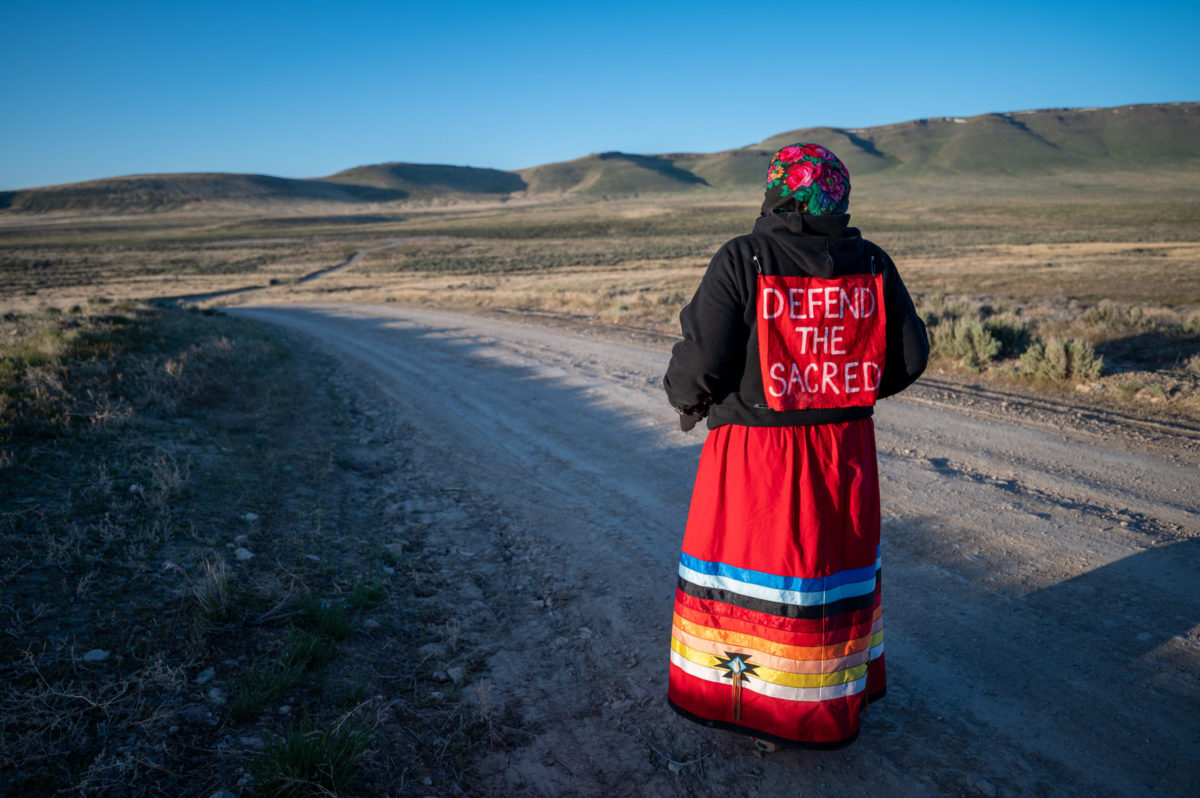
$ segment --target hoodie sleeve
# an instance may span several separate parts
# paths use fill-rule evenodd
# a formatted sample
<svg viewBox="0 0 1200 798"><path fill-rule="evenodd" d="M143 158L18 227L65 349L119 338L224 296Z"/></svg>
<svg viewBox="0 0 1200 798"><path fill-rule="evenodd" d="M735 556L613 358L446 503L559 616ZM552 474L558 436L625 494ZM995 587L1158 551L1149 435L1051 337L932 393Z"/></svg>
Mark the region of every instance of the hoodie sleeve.
<svg viewBox="0 0 1200 798"><path fill-rule="evenodd" d="M925 371L930 349L925 327L894 264L888 255L879 249L885 267L886 337L887 354L878 397L883 398L898 393L913 383Z"/></svg>
<svg viewBox="0 0 1200 798"><path fill-rule="evenodd" d="M734 275L738 260L736 250L729 242L717 252L691 301L681 310L680 317L683 340L676 344L663 382L668 398L672 405L685 413L703 415L703 408L737 388L742 370L749 329L745 320L746 291Z"/></svg>

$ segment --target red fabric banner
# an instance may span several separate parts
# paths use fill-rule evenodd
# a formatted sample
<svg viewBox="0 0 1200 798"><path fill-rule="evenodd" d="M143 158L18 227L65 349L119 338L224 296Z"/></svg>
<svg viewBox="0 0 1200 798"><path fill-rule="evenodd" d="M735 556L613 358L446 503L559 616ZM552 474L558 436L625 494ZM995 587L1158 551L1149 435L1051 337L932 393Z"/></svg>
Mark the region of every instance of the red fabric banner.
<svg viewBox="0 0 1200 798"><path fill-rule="evenodd" d="M769 407L776 411L867 406L875 404L885 359L886 324L881 275L865 274L829 279L801 276L759 275L757 287L757 326L763 385Z"/></svg>

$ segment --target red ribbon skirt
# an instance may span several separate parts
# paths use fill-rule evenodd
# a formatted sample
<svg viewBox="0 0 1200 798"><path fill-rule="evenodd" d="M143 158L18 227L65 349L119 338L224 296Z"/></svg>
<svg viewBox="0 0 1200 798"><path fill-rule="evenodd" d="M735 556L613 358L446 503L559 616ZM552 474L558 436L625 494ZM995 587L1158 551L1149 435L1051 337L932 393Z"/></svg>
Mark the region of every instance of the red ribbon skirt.
<svg viewBox="0 0 1200 798"><path fill-rule="evenodd" d="M836 748L855 739L866 702L882 696L886 686L881 617L879 484L873 424L870 418L841 423L800 427L721 426L709 433L702 452L681 553L671 639L669 701L680 714L707 725L734 730L787 745Z"/></svg>

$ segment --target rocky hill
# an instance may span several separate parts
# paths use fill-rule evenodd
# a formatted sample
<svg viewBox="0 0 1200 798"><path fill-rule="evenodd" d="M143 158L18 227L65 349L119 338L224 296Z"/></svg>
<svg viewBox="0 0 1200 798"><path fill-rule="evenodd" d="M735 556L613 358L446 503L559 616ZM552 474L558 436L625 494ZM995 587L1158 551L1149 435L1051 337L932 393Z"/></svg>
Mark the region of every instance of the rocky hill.
<svg viewBox="0 0 1200 798"><path fill-rule="evenodd" d="M845 161L853 176L893 175L897 178L1012 175L1121 170L1200 170L1200 102L1096 108L1055 109L916 120L867 128L816 127L786 131L745 147L712 153L639 154L607 152L515 171L459 166L393 162L355 167L323 178L293 179L251 174L184 174L136 175L0 193L0 213L79 211L110 213L142 212L224 204L243 206L302 206L317 203L347 206L387 203L569 195L602 198L690 191L752 190L760 184L770 153L787 143L813 140L829 146Z"/></svg>

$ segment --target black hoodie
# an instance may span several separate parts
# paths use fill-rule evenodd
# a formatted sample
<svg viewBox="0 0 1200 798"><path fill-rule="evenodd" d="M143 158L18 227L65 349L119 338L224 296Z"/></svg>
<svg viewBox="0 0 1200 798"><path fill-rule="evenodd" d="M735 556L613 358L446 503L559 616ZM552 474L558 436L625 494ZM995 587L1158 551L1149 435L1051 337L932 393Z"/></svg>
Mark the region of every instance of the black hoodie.
<svg viewBox="0 0 1200 798"><path fill-rule="evenodd" d="M691 302L679 313L684 340L676 344L663 382L670 402L686 416L700 417L707 408L709 428L731 423L754 426L787 426L829 423L871 416L872 407L772 411L767 405L759 362L756 322L756 288L758 274L831 278L854 274L882 273L886 320L886 358L878 394L882 398L897 393L915 381L924 370L929 350L925 328L891 259L880 247L863 239L857 229L848 227L849 215L817 216L795 212L774 213L757 219L753 233L730 240L715 255Z"/></svg>

